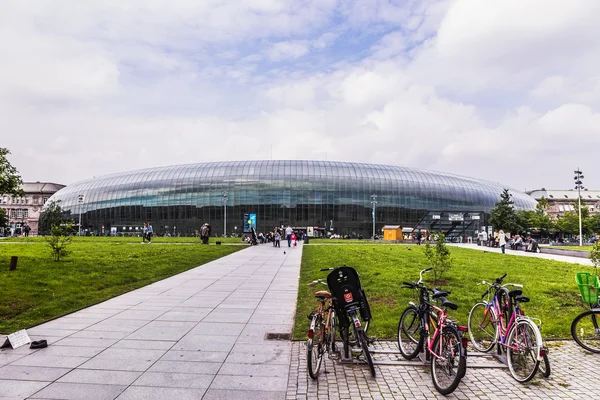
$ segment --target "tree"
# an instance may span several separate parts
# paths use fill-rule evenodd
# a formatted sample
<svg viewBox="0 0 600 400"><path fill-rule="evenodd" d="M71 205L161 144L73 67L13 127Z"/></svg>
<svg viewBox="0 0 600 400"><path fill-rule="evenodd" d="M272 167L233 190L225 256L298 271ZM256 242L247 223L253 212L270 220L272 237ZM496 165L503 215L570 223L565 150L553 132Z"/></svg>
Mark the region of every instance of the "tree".
<svg viewBox="0 0 600 400"><path fill-rule="evenodd" d="M9 163L7 156L11 152L5 148L0 148L0 194L5 195L11 195L20 197L24 195L21 187L23 182L16 168Z"/></svg>
<svg viewBox="0 0 600 400"><path fill-rule="evenodd" d="M501 195L501 200L495 204L495 207L491 209L489 223L493 226L495 230L503 230L506 232L512 232L514 233L519 231L518 219L517 214L514 208L514 202L511 198L512 195L510 194L508 189L504 189Z"/></svg>
<svg viewBox="0 0 600 400"><path fill-rule="evenodd" d="M72 224L71 222L67 222L59 225L52 225L50 232L50 236L46 238L47 243L51 248L53 257L56 262L60 261L61 257L68 255L67 247L71 242Z"/></svg>
<svg viewBox="0 0 600 400"><path fill-rule="evenodd" d="M579 234L579 207L578 202L574 202L574 211L568 211L563 215L558 217L556 225L561 232L577 235ZM581 210L582 232L584 236L589 236L594 230L595 218L590 216L589 209L586 205L582 205Z"/></svg>
<svg viewBox="0 0 600 400"><path fill-rule="evenodd" d="M40 216L39 223L39 230L40 234L46 234L50 233L53 226L60 226L66 223L70 220L65 216L61 207L60 206L60 201L55 201L53 200L46 203L44 210Z"/></svg>
<svg viewBox="0 0 600 400"><path fill-rule="evenodd" d="M600 241L596 241L590 253L590 258L592 263L596 269L596 273L598 274L598 269L600 266Z"/></svg>
<svg viewBox="0 0 600 400"><path fill-rule="evenodd" d="M9 221L7 212L3 209L0 209L0 228L7 226L8 222Z"/></svg>
<svg viewBox="0 0 600 400"><path fill-rule="evenodd" d="M451 257L450 252L445 243L445 235L440 232L437 236L435 246L431 246L427 241L424 252L425 256L433 270L434 276L434 284L442 283L441 282L445 275L452 266L453 259Z"/></svg>

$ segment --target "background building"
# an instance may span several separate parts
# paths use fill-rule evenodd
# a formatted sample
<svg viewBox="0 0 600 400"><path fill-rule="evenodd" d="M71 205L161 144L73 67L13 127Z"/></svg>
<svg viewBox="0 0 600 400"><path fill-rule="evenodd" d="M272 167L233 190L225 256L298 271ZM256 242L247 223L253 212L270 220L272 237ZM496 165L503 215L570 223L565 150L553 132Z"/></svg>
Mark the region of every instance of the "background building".
<svg viewBox="0 0 600 400"><path fill-rule="evenodd" d="M543 189L526 192L537 201L543 198L548 199L548 214L555 219L560 216L569 211L575 211L574 205L578 199L578 194L577 190L547 190L544 187ZM581 191L581 197L582 205L585 204L588 208L591 214L600 212L600 191L593 191L585 189Z"/></svg>
<svg viewBox="0 0 600 400"><path fill-rule="evenodd" d="M82 213L82 226L93 232L139 232L144 221L151 221L156 234L193 234L205 222L212 224L212 234L223 235L225 211L227 216L227 234L242 233L248 220L255 218L257 231L267 232L275 226L288 225L301 229L312 226L317 236L335 233L343 235L371 237L374 214L377 234L381 234L381 226L388 224L442 231L452 236L470 234L484 224L490 210L499 199L503 188L500 184L449 174L395 166L342 162L288 160L274 161L239 161L204 163L153 168L99 177L70 185L53 196L76 222ZM519 191L512 191L515 207L523 209L533 209L536 203L534 199Z"/></svg>
<svg viewBox="0 0 600 400"><path fill-rule="evenodd" d="M53 194L64 188L65 185L47 182L24 182L21 188L25 192L23 197L15 197L7 195L0 197L0 207L6 211L9 218L9 226L15 228L15 232L20 232L22 227L26 224L31 228L30 235L38 235L38 230L39 216L43 206Z"/></svg>

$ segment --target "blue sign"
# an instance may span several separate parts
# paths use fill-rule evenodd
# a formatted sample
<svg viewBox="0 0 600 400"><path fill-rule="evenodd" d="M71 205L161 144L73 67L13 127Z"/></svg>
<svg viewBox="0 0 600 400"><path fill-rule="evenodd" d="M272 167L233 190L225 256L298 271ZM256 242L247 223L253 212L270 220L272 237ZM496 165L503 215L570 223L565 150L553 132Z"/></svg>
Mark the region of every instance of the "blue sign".
<svg viewBox="0 0 600 400"><path fill-rule="evenodd" d="M256 214L244 214L244 233L250 233L253 226L256 230L256 227L257 219Z"/></svg>

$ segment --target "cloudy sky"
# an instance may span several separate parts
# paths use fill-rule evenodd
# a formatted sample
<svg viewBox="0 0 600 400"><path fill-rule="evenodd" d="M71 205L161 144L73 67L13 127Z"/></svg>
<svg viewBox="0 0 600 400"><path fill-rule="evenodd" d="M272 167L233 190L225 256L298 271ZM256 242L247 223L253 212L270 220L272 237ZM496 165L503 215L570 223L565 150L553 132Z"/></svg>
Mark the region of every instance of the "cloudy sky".
<svg viewBox="0 0 600 400"><path fill-rule="evenodd" d="M13 151L10 159L26 180L48 180L67 184L105 173L179 163L244 159L321 159L392 164L449 172L495 181L520 189L571 187L577 165L586 173L585 186L600 190L600 0L418 0L85 0L5 0L0 3L0 145Z"/></svg>

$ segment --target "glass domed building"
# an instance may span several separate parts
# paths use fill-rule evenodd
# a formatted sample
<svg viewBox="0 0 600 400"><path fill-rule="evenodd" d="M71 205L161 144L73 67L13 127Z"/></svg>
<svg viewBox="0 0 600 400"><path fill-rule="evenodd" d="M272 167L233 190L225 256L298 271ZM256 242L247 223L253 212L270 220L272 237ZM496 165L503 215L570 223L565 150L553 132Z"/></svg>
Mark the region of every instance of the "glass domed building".
<svg viewBox="0 0 600 400"><path fill-rule="evenodd" d="M205 223L211 223L213 235L232 234L240 234L248 229L248 221L253 221L258 232L267 232L275 226L289 225L301 230L312 227L317 237L332 234L371 237L374 213L377 235L385 224L444 232L451 236L471 235L485 225L490 210L499 199L505 185L451 174L397 166L344 162L295 160L271 160L267 161L244 161L212 162L151 168L97 177L69 185L52 196L51 200L60 201L61 207L77 221L81 213L82 228L101 234L118 233L134 234L140 231L144 221L152 221L155 234L192 235ZM525 193L511 189L516 209L534 209L537 202Z"/></svg>

